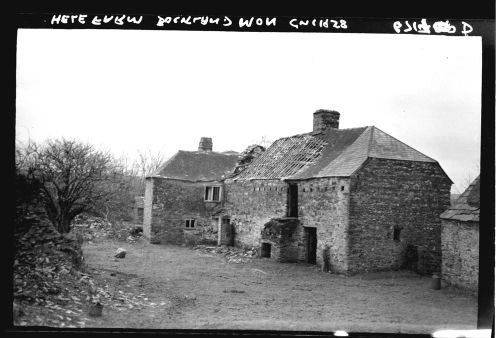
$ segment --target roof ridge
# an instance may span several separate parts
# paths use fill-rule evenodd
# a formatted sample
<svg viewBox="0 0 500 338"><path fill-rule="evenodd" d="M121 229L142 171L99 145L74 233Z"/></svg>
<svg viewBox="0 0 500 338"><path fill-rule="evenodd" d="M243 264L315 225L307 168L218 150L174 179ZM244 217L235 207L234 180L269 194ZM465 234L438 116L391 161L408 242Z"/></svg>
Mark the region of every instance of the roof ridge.
<svg viewBox="0 0 500 338"><path fill-rule="evenodd" d="M374 126L370 126L367 128L370 128L370 135L367 148L367 157L370 157L370 153L373 140L373 132L375 127ZM361 138L361 135L360 136Z"/></svg>
<svg viewBox="0 0 500 338"><path fill-rule="evenodd" d="M361 127L345 128L340 128L336 130L349 130L360 129L374 127L372 126L363 126Z"/></svg>
<svg viewBox="0 0 500 338"><path fill-rule="evenodd" d="M222 152L212 151L201 151L197 150L193 151L187 150L178 150L176 154L182 152L182 153L199 154L213 154L229 156L239 156L240 153L234 154L228 154L228 152L234 152L232 151L226 151Z"/></svg>

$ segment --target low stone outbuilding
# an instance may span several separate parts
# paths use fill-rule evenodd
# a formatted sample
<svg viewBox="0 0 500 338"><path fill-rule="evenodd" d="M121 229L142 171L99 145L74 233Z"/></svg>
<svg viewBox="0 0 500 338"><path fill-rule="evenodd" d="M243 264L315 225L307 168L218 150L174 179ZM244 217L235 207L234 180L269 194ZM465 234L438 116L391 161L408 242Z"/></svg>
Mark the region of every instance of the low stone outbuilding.
<svg viewBox="0 0 500 338"><path fill-rule="evenodd" d="M345 129L339 129L339 112L319 109L314 115L312 132L277 139L266 151L239 174L225 180L225 208L234 228L234 245L246 247L260 247L262 255L281 261L303 261L320 265L326 270L342 273L408 268L427 274L441 271L441 227L439 215L450 206L450 188L452 183L437 161L425 155L391 136L374 126Z"/></svg>
<svg viewBox="0 0 500 338"><path fill-rule="evenodd" d="M461 288L477 294L478 284L479 262L479 231L480 209L480 177L478 176L460 196L454 204L440 216L442 221L441 237L442 249L442 279L445 285Z"/></svg>
<svg viewBox="0 0 500 338"><path fill-rule="evenodd" d="M146 178L146 185L144 201L144 235L152 243L190 244L205 243L217 244L219 229L224 220L221 210L224 202L224 177L232 173L240 158L240 154L232 151L226 152L212 152L212 138L202 137L197 151L179 151L167 161L154 173Z"/></svg>

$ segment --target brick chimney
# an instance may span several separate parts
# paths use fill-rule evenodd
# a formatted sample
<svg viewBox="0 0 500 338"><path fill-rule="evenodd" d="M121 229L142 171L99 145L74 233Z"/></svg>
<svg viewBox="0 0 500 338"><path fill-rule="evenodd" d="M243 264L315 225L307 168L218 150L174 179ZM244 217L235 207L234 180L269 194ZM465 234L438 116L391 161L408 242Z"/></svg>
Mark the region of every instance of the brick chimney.
<svg viewBox="0 0 500 338"><path fill-rule="evenodd" d="M334 129L339 129L339 121L340 113L336 111L330 110L321 109L316 111L313 115L313 132L314 134L323 132L327 130Z"/></svg>
<svg viewBox="0 0 500 338"><path fill-rule="evenodd" d="M212 142L212 138L206 137L201 137L199 144L198 151L212 151L212 146L213 146Z"/></svg>

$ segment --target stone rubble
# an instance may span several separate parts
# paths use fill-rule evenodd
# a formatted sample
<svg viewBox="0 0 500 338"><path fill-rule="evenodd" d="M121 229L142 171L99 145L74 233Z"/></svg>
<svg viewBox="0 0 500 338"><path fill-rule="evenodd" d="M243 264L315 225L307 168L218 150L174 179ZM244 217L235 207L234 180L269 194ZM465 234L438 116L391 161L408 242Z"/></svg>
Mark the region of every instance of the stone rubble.
<svg viewBox="0 0 500 338"><path fill-rule="evenodd" d="M256 248L246 249L241 248L226 246L215 246L197 245L193 247L193 250L198 250L203 252L208 253L216 254L224 256L226 260L230 263L243 263L247 262L258 255Z"/></svg>
<svg viewBox="0 0 500 338"><path fill-rule="evenodd" d="M166 306L165 302L158 303L152 302L145 295L122 291L115 286L111 286L104 282L97 282L95 278L100 276L103 272L92 269L88 272L83 259L81 247L82 242L106 238L113 233L109 230L109 223L96 217L78 217L70 234L60 234L48 221L35 217L25 216L30 225L24 230L14 234L15 251L13 266L13 318L15 326L33 326L66 327L70 328L85 327L90 318L92 306L101 303L103 311L123 311L129 309L143 309L147 307ZM140 236L131 236L134 242L140 239ZM130 230L126 229L127 234Z"/></svg>

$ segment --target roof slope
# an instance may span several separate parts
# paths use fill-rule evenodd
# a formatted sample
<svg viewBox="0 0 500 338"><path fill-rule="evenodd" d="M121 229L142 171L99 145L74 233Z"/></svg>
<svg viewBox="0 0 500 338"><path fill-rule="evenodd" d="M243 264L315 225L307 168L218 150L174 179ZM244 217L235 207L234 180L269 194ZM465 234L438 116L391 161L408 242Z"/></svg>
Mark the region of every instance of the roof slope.
<svg viewBox="0 0 500 338"><path fill-rule="evenodd" d="M480 204L479 200L480 182L480 178L479 175L459 197L453 205L440 215L441 219L445 219L461 221L472 221L479 222L480 214Z"/></svg>
<svg viewBox="0 0 500 338"><path fill-rule="evenodd" d="M167 161L154 173L149 176L192 181L213 181L222 179L226 175L232 172L240 156L241 155L230 152L221 153L206 151L179 151Z"/></svg>
<svg viewBox="0 0 500 338"><path fill-rule="evenodd" d="M370 157L401 160L431 162L437 162L373 126L348 129L332 129L320 134L307 133L279 139L272 144L267 151L263 154L243 172L234 179L238 180L283 178L290 179L303 179L323 177L350 176Z"/></svg>

